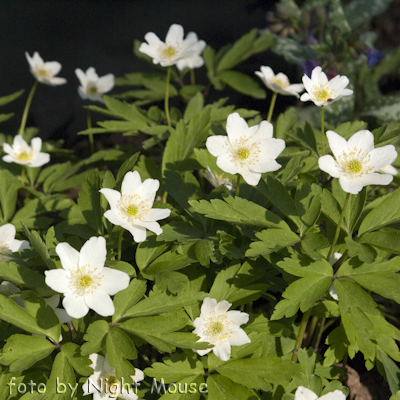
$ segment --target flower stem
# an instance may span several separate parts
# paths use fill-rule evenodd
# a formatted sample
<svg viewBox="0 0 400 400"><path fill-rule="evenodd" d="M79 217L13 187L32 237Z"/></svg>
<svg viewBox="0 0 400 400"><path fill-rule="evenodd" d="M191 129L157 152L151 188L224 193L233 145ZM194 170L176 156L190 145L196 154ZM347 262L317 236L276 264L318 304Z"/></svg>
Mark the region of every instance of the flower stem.
<svg viewBox="0 0 400 400"><path fill-rule="evenodd" d="M292 363L296 363L297 362L298 354L298 350L300 349L303 339L304 335L310 315L311 315L312 307L309 310L304 313L300 324L298 335L297 335L295 347L292 358Z"/></svg>
<svg viewBox="0 0 400 400"><path fill-rule="evenodd" d="M124 230L122 227L119 235L118 244L118 257L117 259L118 261L121 260L122 248L122 242L124 231Z"/></svg>
<svg viewBox="0 0 400 400"><path fill-rule="evenodd" d="M28 114L32 100L34 94L38 84L38 82L36 79L31 90L28 96L28 97L23 114L21 124L19 131L20 136L23 137L23 135L25 128L26 123Z"/></svg>
<svg viewBox="0 0 400 400"><path fill-rule="evenodd" d="M327 258L326 258L328 262L332 255L339 235L340 231L341 224L344 217L344 216L350 196L350 193L346 193L346 195L345 199L336 229L334 237L328 254Z"/></svg>
<svg viewBox="0 0 400 400"><path fill-rule="evenodd" d="M89 133L89 138L90 148L91 154L94 154L94 140L93 133ZM87 129L91 129L92 127L91 114L90 109L87 109Z"/></svg>
<svg viewBox="0 0 400 400"><path fill-rule="evenodd" d="M324 107L322 104L321 109L321 133L322 151L323 155L325 155L325 140L324 123Z"/></svg>
<svg viewBox="0 0 400 400"><path fill-rule="evenodd" d="M171 67L169 66L167 70L166 86L165 105L165 112L168 126L171 127L171 122L169 112L169 87L171 71Z"/></svg>
<svg viewBox="0 0 400 400"><path fill-rule="evenodd" d="M240 174L237 174L236 187L236 197L239 197L239 191L241 176Z"/></svg>
<svg viewBox="0 0 400 400"><path fill-rule="evenodd" d="M269 109L267 120L269 122L271 122L273 111L274 109L277 96L278 93L276 92L274 92L272 97Z"/></svg>
<svg viewBox="0 0 400 400"><path fill-rule="evenodd" d="M194 69L190 69L190 79L191 85L195 85L195 76Z"/></svg>
<svg viewBox="0 0 400 400"><path fill-rule="evenodd" d="M26 175L25 170L25 166L22 166L21 175L21 182L24 187L25 185Z"/></svg>

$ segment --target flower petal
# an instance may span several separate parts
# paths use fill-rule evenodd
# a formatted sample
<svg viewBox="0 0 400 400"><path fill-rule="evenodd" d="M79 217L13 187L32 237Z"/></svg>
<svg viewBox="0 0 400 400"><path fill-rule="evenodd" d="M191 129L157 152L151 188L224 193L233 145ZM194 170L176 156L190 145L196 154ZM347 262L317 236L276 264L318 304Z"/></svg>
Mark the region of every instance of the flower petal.
<svg viewBox="0 0 400 400"><path fill-rule="evenodd" d="M302 386L299 386L296 391L295 394L294 400L316 400L319 398L318 397L314 392L307 388Z"/></svg>
<svg viewBox="0 0 400 400"><path fill-rule="evenodd" d="M79 266L84 266L89 265L93 269L97 268L97 270L103 269L106 258L107 251L106 248L106 242L104 237L91 237L82 247L80 252L79 259Z"/></svg>
<svg viewBox="0 0 400 400"><path fill-rule="evenodd" d="M135 195L138 188L142 183L140 175L137 171L131 171L127 173L126 173L122 182L121 189L121 194L122 196L127 195Z"/></svg>
<svg viewBox="0 0 400 400"><path fill-rule="evenodd" d="M348 193L354 194L358 194L362 189L365 185L363 185L360 181L360 179L349 179L345 176L341 175L339 179L339 182L343 190Z"/></svg>
<svg viewBox="0 0 400 400"><path fill-rule="evenodd" d="M67 294L64 298L62 303L64 308L68 314L69 315L74 318L78 319L83 317L88 313L89 309L87 305L83 296L78 296L74 294Z"/></svg>
<svg viewBox="0 0 400 400"><path fill-rule="evenodd" d="M328 155L327 155L320 157L318 161L319 168L323 171L327 173L331 176L335 178L339 178L340 177L340 173L338 169L338 163L334 160L332 156Z"/></svg>
<svg viewBox="0 0 400 400"><path fill-rule="evenodd" d="M103 188L98 191L103 194L106 198L110 206L111 210L116 210L121 200L121 193L115 190L107 188Z"/></svg>
<svg viewBox="0 0 400 400"><path fill-rule="evenodd" d="M115 79L114 75L110 73L111 74L104 75L103 77L99 78L97 86L99 92L102 93L106 93L110 91L114 86Z"/></svg>
<svg viewBox="0 0 400 400"><path fill-rule="evenodd" d="M38 153L34 158L33 160L27 163L29 166L35 168L35 167L39 167L49 162L50 160L50 155L47 153Z"/></svg>
<svg viewBox="0 0 400 400"><path fill-rule="evenodd" d="M91 293L85 295L85 301L88 307L94 310L98 314L105 317L113 315L115 311L114 305L112 300L109 295L100 289L96 289Z"/></svg>
<svg viewBox="0 0 400 400"><path fill-rule="evenodd" d="M345 400L346 398L346 397L343 392L339 390L334 390L336 391L330 392L320 397L318 400ZM295 400L297 400L296 398Z"/></svg>
<svg viewBox="0 0 400 400"><path fill-rule="evenodd" d="M70 293L69 284L68 272L63 269L55 269L51 270L47 270L43 272L45 272L45 281L46 285L56 292L65 294Z"/></svg>
<svg viewBox="0 0 400 400"><path fill-rule="evenodd" d="M220 136L214 136L208 137L207 141L206 142L206 147L209 152L214 156L217 157L227 152L228 150L228 139L226 136L222 136L218 135Z"/></svg>
<svg viewBox="0 0 400 400"><path fill-rule="evenodd" d="M60 71L62 67L60 63L56 61L50 61L52 62L48 62L44 63L45 68L50 71L53 75L53 76L58 74Z"/></svg>
<svg viewBox="0 0 400 400"><path fill-rule="evenodd" d="M80 82L80 84L84 87L86 87L87 81L87 79L86 75L81 69L77 68L76 70L75 68L75 73Z"/></svg>
<svg viewBox="0 0 400 400"><path fill-rule="evenodd" d="M0 241L2 241L8 244L14 240L16 233L16 229L14 225L10 223L9 223L0 227Z"/></svg>
<svg viewBox="0 0 400 400"><path fill-rule="evenodd" d="M397 153L395 147L392 145L385 145L387 146L380 147L372 150L369 154L370 158L369 165L373 166L374 171L380 170L393 162L397 157Z"/></svg>
<svg viewBox="0 0 400 400"><path fill-rule="evenodd" d="M182 44L184 35L184 30L182 26L178 24L172 24L169 29L167 33L165 43L174 45L178 44Z"/></svg>
<svg viewBox="0 0 400 400"><path fill-rule="evenodd" d="M366 130L361 130L352 135L348 141L348 148L351 150L355 149L359 150L363 150L367 152L371 152L374 148L374 137L372 133L370 131Z"/></svg>
<svg viewBox="0 0 400 400"><path fill-rule="evenodd" d="M220 344L215 345L213 349L212 349L215 355L223 361L227 361L230 359L231 351L231 347L229 343L230 342L225 341L227 342L223 342Z"/></svg>
<svg viewBox="0 0 400 400"><path fill-rule="evenodd" d="M60 243L56 246L55 250L60 259L63 268L67 271L71 271L77 267L78 266L79 258L79 252L70 245L69 243L63 242L64 243Z"/></svg>
<svg viewBox="0 0 400 400"><path fill-rule="evenodd" d="M103 276L101 283L101 289L105 292L110 295L114 295L120 291L125 289L129 286L130 278L128 274L122 271L106 267L104 267L101 272Z"/></svg>
<svg viewBox="0 0 400 400"><path fill-rule="evenodd" d="M251 340L248 336L243 329L239 328L241 329L235 329L231 337L228 339L231 346L240 346L251 342Z"/></svg>
<svg viewBox="0 0 400 400"><path fill-rule="evenodd" d="M228 138L231 143L239 139L246 134L249 128L247 123L246 122L237 112L230 114L227 119L226 129Z"/></svg>
<svg viewBox="0 0 400 400"><path fill-rule="evenodd" d="M344 138L333 131L327 131L326 135L327 135L328 140L330 148L332 151L336 159L339 159L341 155L342 155L349 152L349 148L348 143Z"/></svg>

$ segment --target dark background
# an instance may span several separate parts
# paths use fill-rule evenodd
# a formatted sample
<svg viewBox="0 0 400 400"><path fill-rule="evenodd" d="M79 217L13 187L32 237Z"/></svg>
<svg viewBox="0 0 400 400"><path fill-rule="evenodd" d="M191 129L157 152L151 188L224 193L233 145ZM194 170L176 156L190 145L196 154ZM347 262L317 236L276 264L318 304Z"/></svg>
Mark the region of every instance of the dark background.
<svg viewBox="0 0 400 400"><path fill-rule="evenodd" d="M27 126L37 126L40 130L40 136L44 139L54 139L63 138L70 147L78 139L75 133L86 128L86 113L82 107L83 103L77 92L79 82L73 71L77 68L85 70L92 65L100 76L111 73L118 77L127 73L156 70L133 54L133 39L144 40L144 34L153 30L163 41L171 24L178 23L184 27L185 33L192 31L216 49L233 42L254 27L262 29L266 27L266 12L274 8L274 0L148 0L0 0L0 47L1 51L0 64L1 88L0 96L8 95L20 89L25 89L24 95L15 102L1 108L0 112L16 112L15 116L0 126L0 132L14 135L18 129L26 99L34 81L25 57L25 50L32 56L37 50L44 61L59 61L63 66L58 76L67 78L68 84L55 87L39 84L32 103ZM269 55L265 53L250 61L246 73L252 74L262 65L269 65ZM123 88L116 88L110 93L118 93Z"/></svg>

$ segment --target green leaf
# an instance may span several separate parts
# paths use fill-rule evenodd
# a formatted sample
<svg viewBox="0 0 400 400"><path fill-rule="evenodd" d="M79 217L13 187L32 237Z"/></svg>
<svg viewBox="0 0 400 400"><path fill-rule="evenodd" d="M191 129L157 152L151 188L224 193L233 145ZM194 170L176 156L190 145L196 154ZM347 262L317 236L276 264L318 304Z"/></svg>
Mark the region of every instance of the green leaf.
<svg viewBox="0 0 400 400"><path fill-rule="evenodd" d="M138 268L142 271L155 259L161 254L168 248L168 244L164 243L160 243L156 241L157 237L148 233L146 241L139 243L136 250L135 259Z"/></svg>
<svg viewBox="0 0 400 400"><path fill-rule="evenodd" d="M301 241L298 235L288 230L278 229L268 229L258 233L256 233L256 237L262 241L260 242L251 242L250 247L246 252L246 257L253 257L265 254L268 254L279 251L280 249L292 246Z"/></svg>
<svg viewBox="0 0 400 400"><path fill-rule="evenodd" d="M128 158L121 166L118 172L117 179L116 177L116 182L117 184L121 183L127 172L132 171L140 154L141 153L137 152L136 153Z"/></svg>
<svg viewBox="0 0 400 400"><path fill-rule="evenodd" d="M398 230L387 228L376 232L366 233L361 236L357 241L360 243L365 243L396 254L400 254L400 233Z"/></svg>
<svg viewBox="0 0 400 400"><path fill-rule="evenodd" d="M22 89L9 95L0 97L0 106L6 105L7 104L15 100L21 96L24 92L24 89Z"/></svg>
<svg viewBox="0 0 400 400"><path fill-rule="evenodd" d="M133 359L137 358L137 351L132 341L127 334L117 327L114 327L109 330L106 341L106 346L108 358L110 365L116 368L116 375L118 378L122 378L128 382L132 383L130 376L135 374L135 369L132 364L127 361L129 359Z"/></svg>
<svg viewBox="0 0 400 400"><path fill-rule="evenodd" d="M83 338L87 342L82 345L81 350L81 355L87 355L100 352L102 348L104 348L106 344L106 338L109 328L109 323L104 320L99 320L94 322L89 325L88 329Z"/></svg>
<svg viewBox="0 0 400 400"><path fill-rule="evenodd" d="M67 400L73 398L77 388L76 380L73 368L71 366L68 361L68 359L64 352L61 352L57 354L54 361L49 379L46 384L46 394L44 400L51 400L55 399L60 400Z"/></svg>
<svg viewBox="0 0 400 400"><path fill-rule="evenodd" d="M316 275L327 276L333 276L333 270L331 265L325 260L315 261L304 255L295 255L291 258L285 258L284 261L278 262L277 265L288 273L296 276L303 277L311 277Z"/></svg>
<svg viewBox="0 0 400 400"><path fill-rule="evenodd" d="M207 377L207 390L211 399L216 400L259 400L259 396L253 391L245 387L240 384L234 382L230 379L224 376L213 374Z"/></svg>
<svg viewBox="0 0 400 400"><path fill-rule="evenodd" d="M249 388L267 390L269 385L265 382L270 382L275 384L279 382L289 382L296 373L300 372L301 368L299 364L293 364L289 361L283 361L281 358L273 356L265 356L246 359L229 361L216 369L222 375L237 383L244 385Z"/></svg>
<svg viewBox="0 0 400 400"><path fill-rule="evenodd" d="M297 214L297 209L295 203L288 192L282 184L276 178L269 174L261 179L257 187L257 189L271 201L271 203L285 215L289 217L299 228L301 223Z"/></svg>
<svg viewBox="0 0 400 400"><path fill-rule="evenodd" d="M106 95L103 97L106 107L117 117L123 119L127 121L134 121L139 125L144 128L148 125L146 117L139 110L139 108L132 104L128 104Z"/></svg>
<svg viewBox="0 0 400 400"><path fill-rule="evenodd" d="M345 238L346 246L348 250L350 258L351 257L358 257L360 261L367 262L365 263L370 263L374 261L376 257L377 254L373 247L367 244L363 244L355 241L349 236Z"/></svg>
<svg viewBox="0 0 400 400"><path fill-rule="evenodd" d="M385 372L387 381L389 384L390 389L392 394L395 395L400 389L400 370L396 363L390 359L387 355L383 353L378 350L378 354L380 359L382 362Z"/></svg>
<svg viewBox="0 0 400 400"><path fill-rule="evenodd" d="M142 298L146 291L146 281L144 280L133 279L127 288L117 293L114 297L113 301L115 309L115 312L112 318L112 322L116 321L123 317L126 312L132 307Z"/></svg>
<svg viewBox="0 0 400 400"><path fill-rule="evenodd" d="M258 284L254 282L263 277L265 273L264 261L256 262L247 261L242 264L239 262L234 262L229 266L219 271L209 292L209 297L216 299L219 301L226 300L232 303L233 308L239 306L237 305L245 304L257 299L269 286L264 283Z"/></svg>
<svg viewBox="0 0 400 400"><path fill-rule="evenodd" d="M16 209L18 190L21 186L21 185L17 178L10 172L5 169L0 171L0 199L2 214L3 221L10 221Z"/></svg>
<svg viewBox="0 0 400 400"><path fill-rule="evenodd" d="M188 357L186 354L181 354L175 353L169 358L163 358L162 363L160 362L153 363L150 368L146 368L144 372L148 376L158 380L162 379L166 383L172 383L190 376L195 376L204 374L204 369L200 360Z"/></svg>
<svg viewBox="0 0 400 400"><path fill-rule="evenodd" d="M297 122L297 116L296 109L293 107L289 107L285 112L280 114L277 120L275 130L275 134L276 138L278 138L282 139L286 138L289 131L294 127Z"/></svg>
<svg viewBox="0 0 400 400"><path fill-rule="evenodd" d="M173 294L176 294L185 290L189 281L188 277L184 274L179 272L173 271L168 271L162 272L154 276L155 281L157 290L163 291L167 291L167 290Z"/></svg>
<svg viewBox="0 0 400 400"><path fill-rule="evenodd" d="M0 363L10 367L10 372L19 371L24 371L40 360L52 353L55 347L50 341L44 338L19 334L15 334L8 338L0 354Z"/></svg>
<svg viewBox="0 0 400 400"><path fill-rule="evenodd" d="M353 28L365 23L370 22L372 18L378 15L383 13L392 2L389 0L353 0L344 6L344 12L349 25Z"/></svg>
<svg viewBox="0 0 400 400"><path fill-rule="evenodd" d="M154 294L147 298L142 300L131 308L128 311L124 316L125 318L136 317L150 316L173 312L181 310L185 307L196 305L207 296L202 292L197 292L188 290L183 293L179 293L176 295L169 295L166 293L162 293Z"/></svg>
<svg viewBox="0 0 400 400"><path fill-rule="evenodd" d="M96 234L101 235L103 234L103 228L102 217L103 211L101 207L101 194L99 191L101 188L101 181L99 175L96 171L94 171L87 176L87 180L79 193L78 204L86 221L93 229Z"/></svg>
<svg viewBox="0 0 400 400"><path fill-rule="evenodd" d="M197 92L190 100L187 105L184 114L184 119L187 123L188 122L201 112L204 106L204 99L203 95L199 92Z"/></svg>
<svg viewBox="0 0 400 400"><path fill-rule="evenodd" d="M257 99L266 99L266 94L265 90L261 88L257 82L252 78L247 75L237 71L222 71L217 74L217 78L231 87L235 90L243 94L251 96Z"/></svg>
<svg viewBox="0 0 400 400"><path fill-rule="evenodd" d="M276 43L273 49L274 52L284 57L289 63L298 65L301 63L311 59L316 59L317 55L310 47L301 44L297 41L290 38L276 36Z"/></svg>
<svg viewBox="0 0 400 400"><path fill-rule="evenodd" d="M326 351L324 355L324 359L323 364L325 366L330 366L341 361L346 353L348 347L350 343L349 342L345 331L343 325L340 325L333 330L329 333L325 342L326 344L330 345Z"/></svg>
<svg viewBox="0 0 400 400"><path fill-rule="evenodd" d="M189 201L189 204L193 207L195 211L204 215L209 218L231 222L233 223L256 227L267 228L281 228L290 230L288 226L280 217L255 203L239 197L228 197L224 200L214 199L209 202L204 200L196 201Z"/></svg>
<svg viewBox="0 0 400 400"><path fill-rule="evenodd" d="M77 373L81 375L86 376L92 375L93 370L90 366L92 363L88 356L82 356L80 347L77 344L69 342L62 345L62 350L70 364Z"/></svg>

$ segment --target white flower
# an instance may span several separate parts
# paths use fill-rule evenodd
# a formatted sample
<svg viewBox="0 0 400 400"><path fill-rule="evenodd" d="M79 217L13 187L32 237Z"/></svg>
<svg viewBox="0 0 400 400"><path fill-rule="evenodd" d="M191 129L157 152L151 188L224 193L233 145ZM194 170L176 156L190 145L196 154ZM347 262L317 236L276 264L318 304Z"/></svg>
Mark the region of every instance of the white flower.
<svg viewBox="0 0 400 400"><path fill-rule="evenodd" d="M273 125L267 121L263 121L258 125L249 127L244 119L237 113L233 113L228 116L226 128L227 132L227 136L212 136L207 139L206 146L208 150L213 156L217 157L217 166L227 173L234 174L239 173L249 185L256 186L261 178L261 174L265 172L275 171L282 167L275 160L285 147L285 142L281 139L277 139L273 138Z"/></svg>
<svg viewBox="0 0 400 400"><path fill-rule="evenodd" d="M64 294L63 307L70 316L74 318L80 318L86 315L90 308L102 316L109 316L113 315L115 311L113 303L110 297L129 286L129 276L124 272L110 268L104 267L107 252L106 247L106 240L102 237L92 237L84 244L79 252L67 243L61 243L57 245L56 252L60 258L63 269L56 269L45 271L46 276L45 281L48 286L55 291Z"/></svg>
<svg viewBox="0 0 400 400"><path fill-rule="evenodd" d="M199 342L207 342L214 345L214 347L206 350L195 350L198 354L203 355L207 354L212 350L217 357L224 361L230 360L231 346L239 346L251 342L251 341L240 325L247 323L249 318L248 314L236 310L228 311L232 304L225 300L218 303L215 299L207 297L202 304L200 316L193 321L196 330L192 332L200 337Z"/></svg>
<svg viewBox="0 0 400 400"><path fill-rule="evenodd" d="M393 179L393 175L389 174L383 174L377 173L380 169L392 163L397 158L397 153L393 145L388 145L374 149L374 136L369 130L363 130L356 133L347 141L342 137L333 131L328 131L327 135L330 147L337 161L330 155L326 155L319 158L319 166L321 170L326 172L334 178L339 178L340 185L345 192L355 194L359 193L364 186L375 184L383 185L387 185L391 183Z"/></svg>
<svg viewBox="0 0 400 400"><path fill-rule="evenodd" d="M19 240L15 239L16 229L14 225L10 223L0 226L0 262L8 261L12 258L7 255L12 253L22 251L30 248L29 242L25 240ZM15 286L10 283L10 285Z"/></svg>
<svg viewBox="0 0 400 400"><path fill-rule="evenodd" d="M98 76L94 68L90 67L84 72L78 68L74 71L79 80L81 85L78 89L78 93L82 99L90 99L88 100L103 102L103 95L111 90L114 86L114 75L111 73L101 77Z"/></svg>
<svg viewBox="0 0 400 400"><path fill-rule="evenodd" d="M60 300L60 295L57 294L49 298L45 298L44 300L46 304L47 305L48 305L52 308L60 322L62 324L72 321L73 318L63 309L58 307Z"/></svg>
<svg viewBox="0 0 400 400"><path fill-rule="evenodd" d="M49 162L50 160L50 156L48 153L44 153L40 152L42 145L42 140L39 138L33 138L31 141L31 146L28 145L21 135L15 135L12 146L6 143L3 144L3 150L8 154L2 157L4 162L12 163L12 162L23 165L26 165L30 167L39 167Z"/></svg>
<svg viewBox="0 0 400 400"><path fill-rule="evenodd" d="M94 373L87 380L82 387L84 396L89 394L93 394L93 400L104 400L120 398L126 400L136 400L138 397L135 392L136 384L144 379L144 375L142 371L136 368L135 369L135 375L130 376L135 384L130 384L122 380L120 381L116 376L116 370L108 363L108 356L104 357L98 354L91 354L89 357L92 362L90 366L94 369Z"/></svg>
<svg viewBox="0 0 400 400"><path fill-rule="evenodd" d="M261 72L256 70L255 74L260 77L265 85L271 90L277 93L284 95L291 95L299 97L299 93L304 90L304 84L291 84L287 76L283 73L279 73L275 75L271 67L267 66L261 66Z"/></svg>
<svg viewBox="0 0 400 400"><path fill-rule="evenodd" d="M207 167L207 171L203 172L203 176L216 188L224 184L229 191L234 191L234 183L229 180L230 179L224 178L223 174L219 175L215 174L215 176L209 167Z"/></svg>
<svg viewBox="0 0 400 400"><path fill-rule="evenodd" d="M61 64L56 61L48 62L44 62L40 56L38 52L34 52L33 57L29 56L28 52L25 52L26 57L28 62L30 66L30 70L34 77L40 82L49 85L54 86L64 84L68 81L65 78L55 77L61 69Z"/></svg>
<svg viewBox="0 0 400 400"><path fill-rule="evenodd" d="M294 400L344 400L347 398L346 397L342 391L338 390L333 391L326 394L320 397L317 396L314 392L307 388L302 386L299 386L296 391L295 394Z"/></svg>
<svg viewBox="0 0 400 400"><path fill-rule="evenodd" d="M159 64L162 66L169 66L177 64L177 67L181 70L187 66L191 68L199 67L204 64L204 60L199 55L203 50L206 42L197 40L197 36L194 32L190 32L184 40L184 31L182 26L178 24L174 24L169 27L165 42L162 42L154 32L148 32L145 36L146 43L142 43L138 50L153 58L153 64Z"/></svg>
<svg viewBox="0 0 400 400"><path fill-rule="evenodd" d="M313 101L318 106L330 105L333 102L338 100L344 96L347 96L353 94L353 90L344 88L349 84L349 79L345 76L338 75L329 81L326 75L319 65L312 70L311 79L305 74L302 79L305 89L309 93L304 93L300 98L301 101Z"/></svg>
<svg viewBox="0 0 400 400"><path fill-rule="evenodd" d="M328 290L330 295L334 300L338 301L338 296L336 291L334 287L334 283L333 280ZM328 262L332 265L334 265L342 256L342 254L337 252L335 252L331 257ZM336 274L334 276L336 279Z"/></svg>
<svg viewBox="0 0 400 400"><path fill-rule="evenodd" d="M172 213L169 209L152 209L153 204L156 193L159 187L159 181L155 179L146 179L142 184L139 172L135 171L126 173L121 186L121 193L115 190L106 188L99 190L106 198L110 205L110 209L103 214L112 224L118 225L127 230L131 233L135 242L143 242L146 238L146 228L159 236L162 232L162 227L155 221L166 218Z"/></svg>

